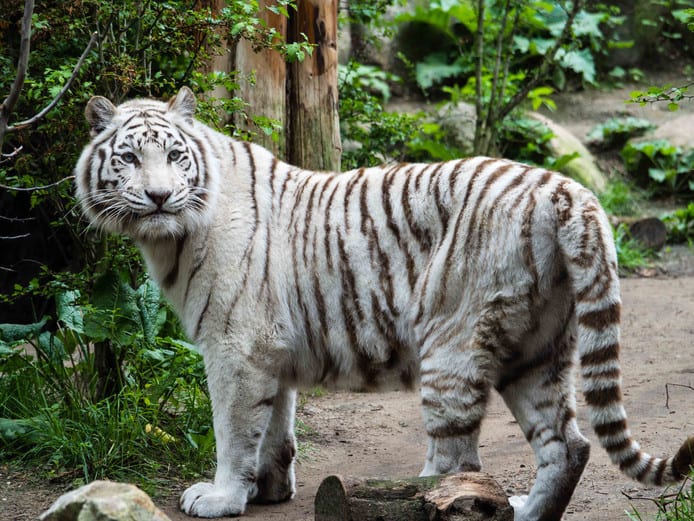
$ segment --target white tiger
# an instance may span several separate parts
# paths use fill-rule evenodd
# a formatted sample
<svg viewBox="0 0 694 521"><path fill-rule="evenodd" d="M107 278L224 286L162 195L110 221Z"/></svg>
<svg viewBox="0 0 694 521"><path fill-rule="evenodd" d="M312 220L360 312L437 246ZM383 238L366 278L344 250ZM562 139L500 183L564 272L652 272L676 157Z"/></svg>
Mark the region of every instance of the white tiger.
<svg viewBox="0 0 694 521"><path fill-rule="evenodd" d="M620 301L616 259L609 223L594 196L577 183L546 170L499 159L477 157L436 164L400 164L336 174L311 172L283 163L261 147L231 139L194 120L195 96L185 87L169 103L137 99L116 107L104 97L93 97L85 108L92 135L76 166L77 195L88 218L97 226L132 237L141 249L149 270L177 311L190 337L203 352L213 407L218 463L214 483L196 483L182 494L180 506L189 515L212 517L243 514L248 501L284 501L294 496L294 411L296 387L318 384L374 389L395 384L420 385L428 445L422 476L479 469L478 436L491 388L499 390L537 455L537 479L526 500L515 503L515 521L560 520L589 457L589 444L577 428L571 368L577 350L590 418L602 446L624 473L644 483L657 484L680 481L693 463L694 436L671 458L659 459L642 452L629 433L621 397L618 357Z"/></svg>

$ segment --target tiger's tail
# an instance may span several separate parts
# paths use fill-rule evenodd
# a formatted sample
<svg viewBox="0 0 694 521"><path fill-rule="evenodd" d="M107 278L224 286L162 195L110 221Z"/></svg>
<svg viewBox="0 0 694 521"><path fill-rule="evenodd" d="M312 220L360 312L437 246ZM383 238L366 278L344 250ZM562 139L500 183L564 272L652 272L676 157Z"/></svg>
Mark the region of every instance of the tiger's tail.
<svg viewBox="0 0 694 521"><path fill-rule="evenodd" d="M619 360L619 327L621 306L616 251L609 223L596 198L587 190L567 181L559 185L554 195L554 204L557 211L559 244L571 279L575 299L577 326L577 342L584 394L589 410L589 418L601 445L607 452L611 460L626 475L644 484L657 485L679 482L687 475L694 461L694 435L688 438L673 457L659 458L646 454L632 437L627 425L627 417L622 401L621 380Z"/></svg>

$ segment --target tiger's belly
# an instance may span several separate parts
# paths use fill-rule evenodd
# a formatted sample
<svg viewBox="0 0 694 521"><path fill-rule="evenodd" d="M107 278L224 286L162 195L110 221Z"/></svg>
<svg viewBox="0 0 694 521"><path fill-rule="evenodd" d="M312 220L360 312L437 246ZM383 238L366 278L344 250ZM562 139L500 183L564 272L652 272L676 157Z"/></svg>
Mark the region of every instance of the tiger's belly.
<svg viewBox="0 0 694 521"><path fill-rule="evenodd" d="M330 339L313 339L295 343L285 370L282 375L282 380L289 386L303 388L318 386L338 390L380 391L406 389L412 391L419 383L419 357L417 349L395 338L362 338L357 345L352 344L348 334L341 339L334 336Z"/></svg>

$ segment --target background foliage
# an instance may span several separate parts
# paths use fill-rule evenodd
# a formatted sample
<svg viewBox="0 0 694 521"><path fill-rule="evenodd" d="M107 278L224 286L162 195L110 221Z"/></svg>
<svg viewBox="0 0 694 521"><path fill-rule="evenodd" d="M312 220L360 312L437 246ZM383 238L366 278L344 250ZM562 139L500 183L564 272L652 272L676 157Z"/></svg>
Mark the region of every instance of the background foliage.
<svg viewBox="0 0 694 521"><path fill-rule="evenodd" d="M213 99L203 95L218 86L232 93L244 76L209 71L208 62L228 42L247 37L258 47L273 47L290 59L298 59L306 49L300 44L286 44L257 18L257 1L229 0L219 14L192 2L47 0L35 12L29 75L14 119L26 119L51 100L70 75L73 66L94 31L100 36L66 99L37 126L8 135L2 151L21 150L14 158L0 158L0 185L13 188L0 190L0 460L20 460L40 467L42 473L75 481L140 476L142 484L151 483L152 476L195 475L210 465L214 446L201 357L184 339L178 323L143 270L139 256L127 239L100 235L86 228L72 197L70 175L88 131L81 111L92 94L106 95L116 102L135 96L166 98L187 84L201 95L198 117L232 136L240 133L221 113L253 112L236 96ZM387 108L395 93L418 97L448 108L471 102L486 125L476 150L558 168L571 157L551 158L548 146L552 133L525 118L525 109L555 108L554 93L561 90L598 88L644 75L639 69L606 66L608 55L632 44L619 31L625 19L616 7L589 1L571 16L573 4L558 0L504 1L435 0L403 9L403 2L352 0L343 21L415 44L402 47L397 74L360 61L359 51L340 70L340 115L345 168L399 161L445 160L461 156L461 150L447 141L444 128L423 113L405 113ZM643 200L666 197L684 205L665 216L671 241L691 242L694 235L694 154L665 142L629 140L649 129L647 121L609 120L594 132L600 146L619 153L629 178L614 181L600 199L610 212L621 215L636 213ZM691 19L691 0L656 0L653 22L663 34L653 52L666 54L691 44L686 26ZM20 2L0 3L0 94L10 90L19 46ZM688 86L648 88L633 94L636 103L662 99L673 108L688 97ZM640 266L650 261L621 227L614 231L622 265ZM168 467L167 461L187 462L178 472ZM276 8L283 13L292 8L290 1L280 1ZM400 7L400 15L390 15L393 4ZM271 130L273 122L258 122ZM572 30L563 34L568 19ZM477 17L482 4L486 16Z"/></svg>

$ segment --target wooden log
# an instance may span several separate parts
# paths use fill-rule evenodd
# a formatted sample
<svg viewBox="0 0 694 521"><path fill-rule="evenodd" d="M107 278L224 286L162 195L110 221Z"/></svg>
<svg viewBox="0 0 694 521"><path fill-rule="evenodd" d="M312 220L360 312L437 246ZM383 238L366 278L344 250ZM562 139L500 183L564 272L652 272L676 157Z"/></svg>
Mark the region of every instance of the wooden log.
<svg viewBox="0 0 694 521"><path fill-rule="evenodd" d="M317 490L315 501L315 521L513 521L513 510L500 486L486 474L470 472L452 475L393 480L364 479L334 475L325 478Z"/></svg>

